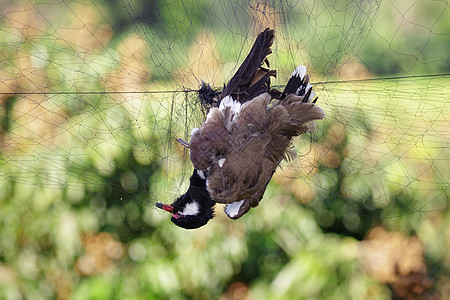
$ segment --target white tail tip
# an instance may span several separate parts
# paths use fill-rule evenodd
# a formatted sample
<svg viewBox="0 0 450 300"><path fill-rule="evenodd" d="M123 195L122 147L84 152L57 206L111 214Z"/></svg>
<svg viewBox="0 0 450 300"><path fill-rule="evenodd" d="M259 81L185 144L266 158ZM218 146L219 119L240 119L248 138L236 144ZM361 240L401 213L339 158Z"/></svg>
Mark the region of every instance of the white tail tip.
<svg viewBox="0 0 450 300"><path fill-rule="evenodd" d="M302 65L299 65L294 71L291 76L292 77L297 76L301 78L302 80L306 74L307 70L306 66Z"/></svg>
<svg viewBox="0 0 450 300"><path fill-rule="evenodd" d="M241 201L230 203L232 204L227 204L225 210L226 214L231 218L237 217L236 216L239 212L241 206L244 202L246 200L241 200Z"/></svg>

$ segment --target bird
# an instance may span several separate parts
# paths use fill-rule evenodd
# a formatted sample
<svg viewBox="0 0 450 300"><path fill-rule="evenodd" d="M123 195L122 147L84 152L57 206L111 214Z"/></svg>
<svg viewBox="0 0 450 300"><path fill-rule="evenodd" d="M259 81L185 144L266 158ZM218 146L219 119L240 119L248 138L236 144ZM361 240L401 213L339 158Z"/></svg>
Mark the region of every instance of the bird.
<svg viewBox="0 0 450 300"><path fill-rule="evenodd" d="M184 146L189 148L190 158L194 168L187 192L175 200L172 204L156 203L157 207L172 214L171 220L175 225L187 229L195 229L203 226L215 216L216 203L225 204L224 210L230 219L239 219L252 208L258 206L262 199L267 186L280 163L284 160L291 160L295 155L292 146L292 138L315 130L315 120L323 119L325 115L323 110L316 105L317 98L309 81L310 77L305 66L301 65L294 70L283 91L271 88L270 83L271 77L276 77L276 71L270 69L267 57L271 52L275 34L273 29L265 28L257 37L249 53L231 79L221 92L212 88L204 82L198 92L198 97L206 113L206 118L199 128L192 129L190 141L176 139Z"/></svg>

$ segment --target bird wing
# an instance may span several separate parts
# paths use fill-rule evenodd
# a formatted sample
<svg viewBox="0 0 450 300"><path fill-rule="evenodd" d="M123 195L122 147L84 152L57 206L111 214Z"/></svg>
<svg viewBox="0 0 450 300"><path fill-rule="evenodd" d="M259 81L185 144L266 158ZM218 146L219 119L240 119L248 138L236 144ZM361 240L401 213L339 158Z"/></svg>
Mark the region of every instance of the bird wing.
<svg viewBox="0 0 450 300"><path fill-rule="evenodd" d="M229 140L228 129L231 117L231 113L229 109L222 110L216 107L210 109L206 119L200 128L194 130L191 138L189 147L190 149L190 159L195 169L200 170L204 170L210 167L214 160L226 153L229 148Z"/></svg>
<svg viewBox="0 0 450 300"><path fill-rule="evenodd" d="M211 165L208 180L208 188L214 201L221 203L230 203L242 200L248 198L255 193L260 185L260 181L265 175L268 166L265 163L265 150L271 141L271 138L268 133L263 127L267 127L266 121L267 107L271 99L270 95L266 93L243 105L236 119L229 128L228 149L223 155L214 159Z"/></svg>
<svg viewBox="0 0 450 300"><path fill-rule="evenodd" d="M250 208L258 205L263 195L267 185L280 162L290 156L290 145L293 137L311 131L313 127L311 122L324 117L324 111L312 103L307 103L302 96L289 95L282 100L273 101L269 93L265 93L244 104L234 124L228 131L228 151L224 154L211 160L208 182L208 189L214 201L227 204L240 202L240 209L233 215L227 214L233 218L238 218L247 212Z"/></svg>

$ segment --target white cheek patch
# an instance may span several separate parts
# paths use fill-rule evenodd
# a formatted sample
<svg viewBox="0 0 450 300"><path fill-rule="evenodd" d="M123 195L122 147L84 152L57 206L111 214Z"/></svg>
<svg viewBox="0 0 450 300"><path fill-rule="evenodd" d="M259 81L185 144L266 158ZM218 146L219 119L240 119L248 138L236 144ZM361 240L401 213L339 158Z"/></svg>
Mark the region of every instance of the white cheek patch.
<svg viewBox="0 0 450 300"><path fill-rule="evenodd" d="M243 200L229 204L226 206L226 210L225 211L228 216L232 218L236 216L239 212L239 210L241 206L245 200L245 199Z"/></svg>
<svg viewBox="0 0 450 300"><path fill-rule="evenodd" d="M187 216L194 216L198 214L199 212L199 206L197 202L193 201L194 202L187 203L185 207L181 213L182 215Z"/></svg>

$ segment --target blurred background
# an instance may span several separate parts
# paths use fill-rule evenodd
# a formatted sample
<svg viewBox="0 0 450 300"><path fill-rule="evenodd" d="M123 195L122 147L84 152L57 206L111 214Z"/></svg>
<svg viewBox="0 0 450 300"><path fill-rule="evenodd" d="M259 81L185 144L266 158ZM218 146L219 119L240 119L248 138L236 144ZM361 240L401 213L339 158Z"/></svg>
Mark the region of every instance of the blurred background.
<svg viewBox="0 0 450 300"><path fill-rule="evenodd" d="M3 0L0 9L0 299L446 299L450 298L450 241L449 182L446 176L450 170L450 63L450 12L447 1L316 1L250 1L200 0L146 1L142 0L16 1ZM189 231L173 226L169 215L155 209L154 202L170 203L186 190L191 168L188 153L174 140L179 137L189 140L191 128L199 127L204 117L196 92L202 81L221 89L243 61L258 33L267 27L275 28L276 38L269 57L271 68L277 69L276 87L285 83L297 64L306 65L326 118L317 123L317 130L294 141L298 157L280 168L269 185L260 206L235 222L227 218L218 204L215 218L202 228Z"/></svg>

